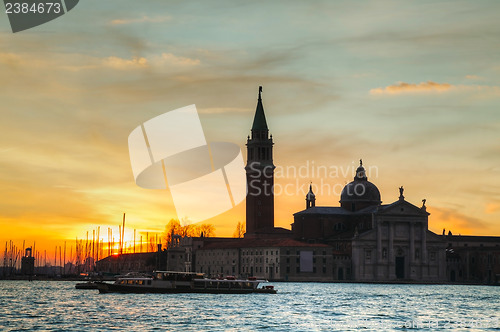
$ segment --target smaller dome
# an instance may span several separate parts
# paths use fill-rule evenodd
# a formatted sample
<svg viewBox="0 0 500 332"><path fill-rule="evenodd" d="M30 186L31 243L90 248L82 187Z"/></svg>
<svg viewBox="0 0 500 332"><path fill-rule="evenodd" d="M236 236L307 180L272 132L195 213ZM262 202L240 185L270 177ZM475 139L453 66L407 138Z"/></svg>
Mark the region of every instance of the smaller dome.
<svg viewBox="0 0 500 332"><path fill-rule="evenodd" d="M362 159L360 159L360 166L356 169L356 173L354 179L354 180L359 179L363 180L367 180L366 172L365 169L362 164Z"/></svg>

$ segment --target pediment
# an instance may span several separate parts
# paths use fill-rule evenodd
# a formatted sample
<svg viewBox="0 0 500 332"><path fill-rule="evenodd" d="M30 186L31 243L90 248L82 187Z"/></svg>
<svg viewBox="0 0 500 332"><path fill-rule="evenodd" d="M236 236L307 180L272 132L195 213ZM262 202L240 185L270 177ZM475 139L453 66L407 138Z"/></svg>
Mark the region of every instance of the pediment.
<svg viewBox="0 0 500 332"><path fill-rule="evenodd" d="M399 200L391 204L383 206L377 211L377 214L382 215L395 215L402 216L400 215L412 216L410 215L417 216L427 216L430 214L426 210L416 206L404 200Z"/></svg>

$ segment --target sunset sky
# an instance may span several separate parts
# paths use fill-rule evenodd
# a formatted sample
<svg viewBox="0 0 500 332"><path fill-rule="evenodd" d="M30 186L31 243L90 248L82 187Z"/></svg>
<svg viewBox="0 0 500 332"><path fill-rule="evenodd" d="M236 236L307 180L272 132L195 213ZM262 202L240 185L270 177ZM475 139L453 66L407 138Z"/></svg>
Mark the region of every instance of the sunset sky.
<svg viewBox="0 0 500 332"><path fill-rule="evenodd" d="M327 192L326 188L340 188L351 179L361 157L368 170L368 179L380 188L383 203L392 203L399 195L398 187L404 186L406 200L418 206L427 198L430 229L440 234L444 227L459 235L500 235L500 3L496 1L245 1L83 0L68 14L36 28L12 34L5 12L0 14L0 241L35 242L41 248L83 237L100 225L102 238L108 239L103 231L112 226L117 235L123 212L127 213L127 240L133 232L162 232L169 219L177 218L169 190L145 190L134 183L127 146L128 134L140 124L167 111L196 103L207 142L222 141L240 144L246 161L245 143L253 121L259 85L263 86L263 99L268 125L275 141L274 161L282 170L322 166L340 172L326 176L277 174L275 183L282 188L289 183L290 194L281 193L275 197L275 225L289 228L294 214L305 207L304 195L311 180L316 187L317 206L338 206L340 190ZM207 222L215 225L217 236L231 236L238 222L245 219L245 202Z"/></svg>

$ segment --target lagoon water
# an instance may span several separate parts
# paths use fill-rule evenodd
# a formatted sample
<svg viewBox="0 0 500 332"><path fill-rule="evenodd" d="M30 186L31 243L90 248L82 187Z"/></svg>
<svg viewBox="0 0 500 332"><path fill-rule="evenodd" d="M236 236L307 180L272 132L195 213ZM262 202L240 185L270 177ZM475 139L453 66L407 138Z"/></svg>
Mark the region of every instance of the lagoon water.
<svg viewBox="0 0 500 332"><path fill-rule="evenodd" d="M97 290L78 290L74 288L75 282L53 281L0 281L0 330L13 331L102 331L117 330L140 331L253 331L257 330L282 331L379 331L427 330L472 331L500 330L500 287L448 285L399 285L332 283L273 283L278 290L278 294L236 294L224 295L202 294L99 294Z"/></svg>

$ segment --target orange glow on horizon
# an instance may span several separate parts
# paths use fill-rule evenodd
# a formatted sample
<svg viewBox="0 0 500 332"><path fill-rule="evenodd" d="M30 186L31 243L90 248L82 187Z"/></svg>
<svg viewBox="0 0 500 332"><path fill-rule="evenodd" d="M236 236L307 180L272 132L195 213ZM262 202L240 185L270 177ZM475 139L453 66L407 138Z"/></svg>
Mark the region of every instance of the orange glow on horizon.
<svg viewBox="0 0 500 332"><path fill-rule="evenodd" d="M116 255L120 253L119 230L117 226L110 227L113 237L109 243L107 239L107 225L100 226L100 237L92 242L92 230L97 230L96 225L88 230L89 238L87 243L87 232L80 227L69 230L67 235L47 230L33 230L27 226L21 227L25 231L18 233L14 232L21 228L17 225L4 225L5 234L17 234L16 238L12 237L13 241L19 249L22 249L23 240L25 240L25 247L35 246L35 250L41 255L45 252L54 260L55 248L63 250L65 242L67 255L75 255L75 241L79 241L84 248L86 243L89 251L93 243L95 251L99 250L99 259L110 255ZM446 234L450 229L454 235L485 235L482 230L482 224L473 224L474 220L463 215L450 210L429 206L427 211L431 214L429 218L429 229L438 235L442 234L442 229L446 228ZM138 229L137 225L131 224L130 229L126 227L122 253L134 253L134 231L131 227L136 227L135 252L156 251L156 242L163 243L163 233L168 220L162 228L149 231ZM290 229L290 225L293 221L292 214L304 208L302 199L277 197L275 206L276 214L275 226ZM238 221L244 221L242 214L246 205L242 203L232 211L227 212L208 221L216 226L215 236L231 237ZM4 243L12 240L4 235L2 239ZM145 237L149 235L149 242ZM74 236L77 231L79 236Z"/></svg>

